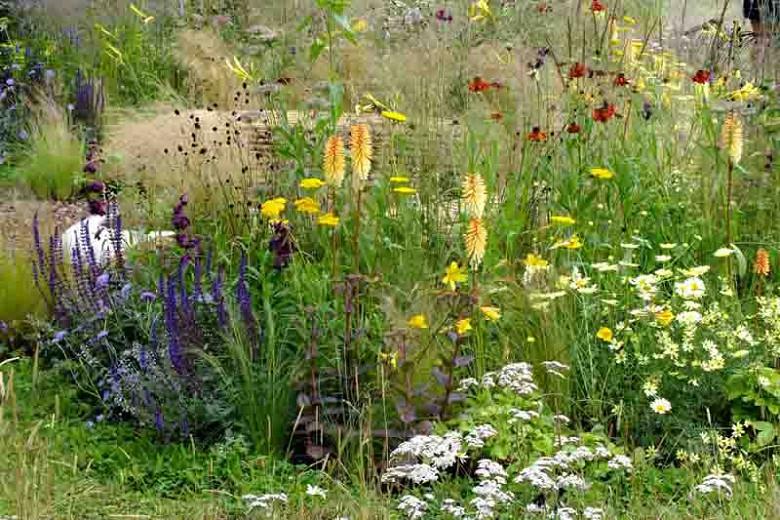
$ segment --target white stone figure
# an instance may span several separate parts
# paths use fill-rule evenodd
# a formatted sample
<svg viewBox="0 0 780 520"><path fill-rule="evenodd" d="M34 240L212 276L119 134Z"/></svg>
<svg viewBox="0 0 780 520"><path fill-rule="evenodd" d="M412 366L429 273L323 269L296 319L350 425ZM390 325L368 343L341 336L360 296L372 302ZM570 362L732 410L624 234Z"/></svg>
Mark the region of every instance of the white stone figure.
<svg viewBox="0 0 780 520"><path fill-rule="evenodd" d="M89 258L89 247L82 242L82 227L86 225L89 241L95 259L98 264L104 264L111 260L115 255L113 237L114 230L107 226L108 222L106 216L96 215L91 215L69 227L61 236L64 257L70 259L75 246L84 260ZM176 235L174 231L154 231L147 233L131 230L122 230L121 235L121 245L122 251L145 242L170 238Z"/></svg>

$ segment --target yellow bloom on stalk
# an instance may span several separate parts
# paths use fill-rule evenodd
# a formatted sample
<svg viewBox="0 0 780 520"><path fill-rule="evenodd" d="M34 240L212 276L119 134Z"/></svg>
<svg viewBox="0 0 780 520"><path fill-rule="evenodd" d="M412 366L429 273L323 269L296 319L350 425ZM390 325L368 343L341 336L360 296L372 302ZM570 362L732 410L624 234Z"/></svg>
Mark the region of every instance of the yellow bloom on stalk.
<svg viewBox="0 0 780 520"><path fill-rule="evenodd" d="M487 306L483 306L479 309L488 321L498 321L501 317L501 313L499 307Z"/></svg>
<svg viewBox="0 0 780 520"><path fill-rule="evenodd" d="M464 234L464 238L467 254L474 269L478 267L484 257L487 243L488 232L481 218L471 218Z"/></svg>
<svg viewBox="0 0 780 520"><path fill-rule="evenodd" d="M425 314L418 314L408 318L407 325L412 328L419 329L428 329L428 324Z"/></svg>
<svg viewBox="0 0 780 520"><path fill-rule="evenodd" d="M462 283L466 281L467 277L466 272L459 267L457 263L453 261L447 268L445 272L445 275L442 279L442 284L449 285L450 289L454 291L457 283Z"/></svg>
<svg viewBox="0 0 780 520"><path fill-rule="evenodd" d="M384 110L381 112L381 116L392 121L399 122L404 122L407 120L407 116L403 113L392 111Z"/></svg>
<svg viewBox="0 0 780 520"><path fill-rule="evenodd" d="M655 313L655 318L657 322L661 325L665 327L671 324L675 317L673 313L668 309L664 309Z"/></svg>
<svg viewBox="0 0 780 520"><path fill-rule="evenodd" d="M389 180L391 183L400 184L408 183L409 182L409 178L404 176L391 176Z"/></svg>
<svg viewBox="0 0 780 520"><path fill-rule="evenodd" d="M476 0L469 6L468 11L468 15L471 21L481 21L486 20L492 16L492 13L489 4L488 0Z"/></svg>
<svg viewBox="0 0 780 520"><path fill-rule="evenodd" d="M549 262L544 259L540 256L533 253L528 253L524 261L525 265L530 268L540 269L545 269L549 267Z"/></svg>
<svg viewBox="0 0 780 520"><path fill-rule="evenodd" d="M726 117L722 126L720 139L721 143L721 147L727 151L729 159L733 165L738 164L741 160L743 149L743 128L741 120L737 114L732 111Z"/></svg>
<svg viewBox="0 0 780 520"><path fill-rule="evenodd" d="M270 220L278 220L281 214L284 210L286 206L286 199L280 197L268 200L262 203L261 208L261 216Z"/></svg>
<svg viewBox="0 0 780 520"><path fill-rule="evenodd" d="M323 226L334 227L338 226L340 221L339 217L331 213L327 213L318 217L317 224Z"/></svg>
<svg viewBox="0 0 780 520"><path fill-rule="evenodd" d="M583 247L583 243L577 235L573 235L569 238L561 241L556 242L552 247L552 249L565 248L570 250L574 250L579 249Z"/></svg>
<svg viewBox="0 0 780 520"><path fill-rule="evenodd" d="M752 84L752 82L748 82L737 90L730 93L729 96L730 99L736 101L747 101L752 100L756 98L760 95L759 89Z"/></svg>
<svg viewBox="0 0 780 520"><path fill-rule="evenodd" d="M398 193L404 195L411 195L416 193L417 191L416 189L411 187L405 186L394 187L393 192Z"/></svg>
<svg viewBox="0 0 780 520"><path fill-rule="evenodd" d="M591 168L590 172L593 177L600 180L608 180L614 178L614 173L606 168Z"/></svg>
<svg viewBox="0 0 780 520"><path fill-rule="evenodd" d="M614 337L613 331L607 327L602 327L596 332L596 337L604 342L611 343Z"/></svg>
<svg viewBox="0 0 780 520"><path fill-rule="evenodd" d="M295 201L294 204L298 212L308 214L316 214L320 212L319 203L311 197L305 197Z"/></svg>
<svg viewBox="0 0 780 520"><path fill-rule="evenodd" d="M325 185L325 182L318 178L305 178L300 181L299 186L302 189L318 189Z"/></svg>
<svg viewBox="0 0 780 520"><path fill-rule="evenodd" d="M473 329L470 322L470 318L464 318L459 320L455 324L455 328L458 335L463 335L469 331Z"/></svg>
<svg viewBox="0 0 780 520"><path fill-rule="evenodd" d="M480 218L483 216L487 198L487 189L483 178L478 174L467 174L462 183L462 189L461 200L467 212L473 217Z"/></svg>
<svg viewBox="0 0 780 520"><path fill-rule="evenodd" d="M350 147L353 172L362 182L368 178L371 167L371 163L373 155L372 144L372 140L369 128L366 124L361 123L352 126L350 132Z"/></svg>
<svg viewBox="0 0 780 520"><path fill-rule="evenodd" d="M553 215L551 218L551 222L562 225L572 225L576 223L576 220L569 216L561 215Z"/></svg>
<svg viewBox="0 0 780 520"><path fill-rule="evenodd" d="M345 168L344 145L343 139L337 135L333 135L327 139L324 150L323 159L323 170L327 184L335 187L339 187L343 181L345 174Z"/></svg>

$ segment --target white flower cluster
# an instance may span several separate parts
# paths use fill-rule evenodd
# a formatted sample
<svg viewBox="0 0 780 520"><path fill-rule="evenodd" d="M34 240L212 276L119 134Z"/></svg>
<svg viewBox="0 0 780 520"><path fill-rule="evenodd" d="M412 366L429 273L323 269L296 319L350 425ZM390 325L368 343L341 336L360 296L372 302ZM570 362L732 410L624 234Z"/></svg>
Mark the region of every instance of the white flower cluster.
<svg viewBox="0 0 780 520"><path fill-rule="evenodd" d="M242 498L247 504L247 505L250 510L257 508L264 510L268 510L272 507L274 502L278 502L286 504L288 500L286 493L268 493L270 494L256 495L248 494L243 496Z"/></svg>
<svg viewBox="0 0 780 520"><path fill-rule="evenodd" d="M426 502L412 495L404 495L400 500L397 509L406 515L409 520L417 520L423 518L424 515L427 508Z"/></svg>
<svg viewBox="0 0 780 520"><path fill-rule="evenodd" d="M484 388L491 388L496 386L511 390L519 395L530 395L538 389L537 385L533 381L533 370L530 364L523 362L507 364L497 372L489 372L484 375L481 383Z"/></svg>
<svg viewBox="0 0 780 520"><path fill-rule="evenodd" d="M542 363L543 367L545 368L548 374L564 379L567 377L562 373L569 369L569 366L559 362L555 361L546 361Z"/></svg>
<svg viewBox="0 0 780 520"><path fill-rule="evenodd" d="M507 474L502 465L494 461L487 459L481 459L478 463L478 467L475 473L480 479L480 483L472 489L473 493L477 496L470 501L470 505L474 507L476 514L475 518L478 520L484 520L494 518L497 508L503 504L511 503L514 498L512 493L504 490L503 487L506 484Z"/></svg>
<svg viewBox="0 0 780 520"><path fill-rule="evenodd" d="M396 464L388 469L382 477L382 482L393 483L403 480L409 480L416 484L422 484L437 481L439 474L439 470L449 468L460 460L465 459L465 455L462 451L463 440L459 432L448 432L444 435L417 435L408 440L401 443L390 455L391 460L395 462L403 461L408 463Z"/></svg>
<svg viewBox="0 0 780 520"><path fill-rule="evenodd" d="M399 445L390 455L391 460L416 459L421 459L440 469L451 467L460 459L465 458L462 449L463 440L459 432L447 432L443 436L435 435L417 435Z"/></svg>
<svg viewBox="0 0 780 520"><path fill-rule="evenodd" d="M439 472L436 468L428 464L422 463L416 464L408 464L393 466L388 469L382 476L382 482L387 483L395 483L404 480L409 480L418 485L432 482L438 480Z"/></svg>
<svg viewBox="0 0 780 520"><path fill-rule="evenodd" d="M509 410L510 417L509 424L513 424L519 422L527 422L540 416L539 412L532 410L524 410L513 408Z"/></svg>
<svg viewBox="0 0 780 520"><path fill-rule="evenodd" d="M319 497L325 499L327 495L327 490L316 485L307 484L306 491L306 495Z"/></svg>
<svg viewBox="0 0 780 520"><path fill-rule="evenodd" d="M695 485L695 491L702 494L715 494L724 495L730 499L733 493L732 486L735 484L736 480L734 476L730 474L720 474L714 473L705 477L701 484Z"/></svg>
<svg viewBox="0 0 780 520"><path fill-rule="evenodd" d="M471 448L482 448L485 444L485 440L495 436L498 432L491 424L484 424L475 426L465 437L465 443Z"/></svg>

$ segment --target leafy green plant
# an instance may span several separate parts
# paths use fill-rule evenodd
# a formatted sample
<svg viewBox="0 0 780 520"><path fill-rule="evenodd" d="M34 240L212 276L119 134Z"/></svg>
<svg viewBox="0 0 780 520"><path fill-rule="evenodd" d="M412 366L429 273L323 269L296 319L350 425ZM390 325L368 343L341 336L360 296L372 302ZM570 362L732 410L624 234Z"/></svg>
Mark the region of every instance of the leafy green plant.
<svg viewBox="0 0 780 520"><path fill-rule="evenodd" d="M65 117L60 110L50 103L40 113L30 139L30 145L23 153L16 171L17 178L24 185L30 188L35 195L42 199L52 198L62 201L72 195L80 178L84 160L84 151L80 140L69 131Z"/></svg>

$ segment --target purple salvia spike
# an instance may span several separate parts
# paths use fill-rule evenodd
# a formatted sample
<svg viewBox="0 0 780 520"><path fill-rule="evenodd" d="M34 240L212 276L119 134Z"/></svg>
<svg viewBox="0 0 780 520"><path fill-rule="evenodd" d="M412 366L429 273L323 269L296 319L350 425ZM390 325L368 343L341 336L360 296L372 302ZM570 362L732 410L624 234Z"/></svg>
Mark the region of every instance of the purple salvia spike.
<svg viewBox="0 0 780 520"><path fill-rule="evenodd" d="M194 262L194 272L193 295L193 300L196 302L200 302L202 299L202 270L201 255L196 255Z"/></svg>
<svg viewBox="0 0 780 520"><path fill-rule="evenodd" d="M166 331L168 338L168 351L170 360L172 365L179 375L184 375L185 371L184 362L181 346L177 316L176 297L176 282L174 278L169 278L167 286L165 301L165 319Z"/></svg>
<svg viewBox="0 0 780 520"><path fill-rule="evenodd" d="M220 327L224 329L227 325L228 318L223 293L223 288L224 270L220 268L212 284L211 292L212 300L216 306L217 320Z"/></svg>

